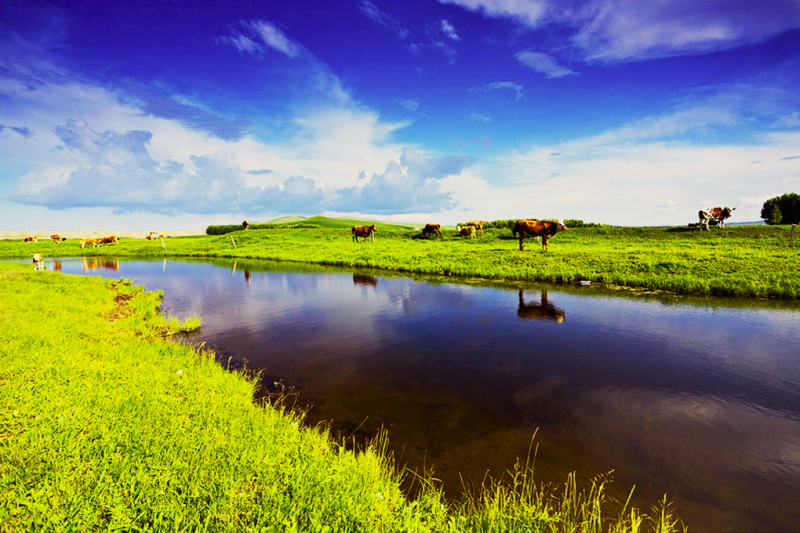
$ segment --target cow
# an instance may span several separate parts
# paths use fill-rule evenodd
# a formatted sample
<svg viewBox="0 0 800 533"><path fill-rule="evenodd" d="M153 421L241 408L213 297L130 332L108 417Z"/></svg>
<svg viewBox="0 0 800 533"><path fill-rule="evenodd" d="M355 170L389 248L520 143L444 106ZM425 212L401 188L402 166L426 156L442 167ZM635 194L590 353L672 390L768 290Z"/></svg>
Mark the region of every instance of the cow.
<svg viewBox="0 0 800 533"><path fill-rule="evenodd" d="M432 235L438 235L440 239L443 239L441 228L440 224L433 224L429 223L424 227L422 231L423 236L434 234Z"/></svg>
<svg viewBox="0 0 800 533"><path fill-rule="evenodd" d="M66 241L68 239L60 237L58 234L54 234L50 236L50 237L53 242L57 244L62 241Z"/></svg>
<svg viewBox="0 0 800 533"><path fill-rule="evenodd" d="M365 242L370 235L374 243L374 232L378 231L374 224L369 226L352 226L351 228L352 238L354 242L358 242L358 237L363 237Z"/></svg>
<svg viewBox="0 0 800 533"><path fill-rule="evenodd" d="M96 244L97 246L110 244L118 244L119 240L117 236L113 235L111 236L103 237L96 239Z"/></svg>
<svg viewBox="0 0 800 533"><path fill-rule="evenodd" d="M249 228L250 224L247 220L245 220L242 222L242 226L244 230L247 230Z"/></svg>
<svg viewBox="0 0 800 533"><path fill-rule="evenodd" d="M38 241L38 237L34 236L24 237L24 243L30 243L28 242L37 243Z"/></svg>
<svg viewBox="0 0 800 533"><path fill-rule="evenodd" d="M700 210L698 214L699 218L699 222L698 227L702 230L703 226L710 232L709 223L710 222L715 220L720 228L724 228L724 220L731 217L732 211L737 208L721 207L715 207L704 210Z"/></svg>
<svg viewBox="0 0 800 533"><path fill-rule="evenodd" d="M476 235L476 226L472 225L467 225L463 226L457 225L456 229L461 237L461 238L468 237L474 239Z"/></svg>
<svg viewBox="0 0 800 533"><path fill-rule="evenodd" d="M535 218L530 218L528 219L522 219L518 220L514 227L512 229L512 234L514 238L516 238L519 231L520 223L525 222L534 222L540 220Z"/></svg>
<svg viewBox="0 0 800 533"><path fill-rule="evenodd" d="M548 301L548 295L547 290L541 290L540 304L529 304L524 302L523 294L523 290L519 288L519 302L517 314L519 319L553 320L557 323L563 323L566 317L566 312L556 307Z"/></svg>
<svg viewBox="0 0 800 533"><path fill-rule="evenodd" d="M486 221L471 221L464 224L466 226L474 226L476 229L477 233L483 235L484 231L484 228L487 223Z"/></svg>
<svg viewBox="0 0 800 533"><path fill-rule="evenodd" d="M535 237L542 237L542 247L544 251L548 251L548 242L549 238L555 235L559 231L569 230L564 223L560 221L530 221L520 220L515 227L515 231L519 234L519 250L524 251L523 240L528 235Z"/></svg>
<svg viewBox="0 0 800 533"><path fill-rule="evenodd" d="M81 238L80 240L80 244L82 249L85 248L85 245L91 245L95 247L98 245L96 239L92 238Z"/></svg>
<svg viewBox="0 0 800 533"><path fill-rule="evenodd" d="M43 255L37 253L32 255L32 260L35 271L41 271L45 270L44 259Z"/></svg>

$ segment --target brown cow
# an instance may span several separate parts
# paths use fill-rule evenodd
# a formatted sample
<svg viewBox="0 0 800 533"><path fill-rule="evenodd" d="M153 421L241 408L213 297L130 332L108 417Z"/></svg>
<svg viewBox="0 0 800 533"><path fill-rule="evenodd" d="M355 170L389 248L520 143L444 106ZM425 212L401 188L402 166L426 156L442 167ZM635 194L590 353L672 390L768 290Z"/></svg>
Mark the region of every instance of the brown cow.
<svg viewBox="0 0 800 533"><path fill-rule="evenodd" d="M512 229L512 236L516 238L519 231L520 223L525 222L534 222L540 220L535 218L534 218L531 218L527 219L522 219L518 220L514 227Z"/></svg>
<svg viewBox="0 0 800 533"><path fill-rule="evenodd" d="M563 323L566 316L566 312L556 307L548 301L548 295L547 290L541 290L541 302L538 304L525 304L523 296L523 290L519 289L518 319L527 319L551 320L557 323Z"/></svg>
<svg viewBox="0 0 800 533"><path fill-rule="evenodd" d="M29 236L31 237L25 237L24 239L24 243L32 242L33 243L37 243L38 241L38 237L34 236Z"/></svg>
<svg viewBox="0 0 800 533"><path fill-rule="evenodd" d="M114 236L109 236L96 239L96 244L97 246L101 245L114 244L118 244L119 240L117 236L113 235Z"/></svg>
<svg viewBox="0 0 800 533"><path fill-rule="evenodd" d="M463 238L468 236L469 238L474 239L476 235L476 226L470 225L466 225L462 227L459 225L457 225L456 228L459 233L463 240Z"/></svg>
<svg viewBox="0 0 800 533"><path fill-rule="evenodd" d="M523 241L526 235L530 235L536 237L542 237L542 246L544 251L548 251L548 242L549 238L555 235L559 231L565 231L568 229L564 223L559 221L530 221L520 220L515 227L515 231L519 234L519 250L524 251Z"/></svg>
<svg viewBox="0 0 800 533"><path fill-rule="evenodd" d="M477 232L482 235L484 232L484 228L487 223L486 221L471 221L464 224L466 226L473 226L475 227Z"/></svg>
<svg viewBox="0 0 800 533"><path fill-rule="evenodd" d="M85 248L85 245L91 245L96 247L97 245L97 240L93 238L83 238L81 239L80 240L80 244L82 249Z"/></svg>
<svg viewBox="0 0 800 533"><path fill-rule="evenodd" d="M363 237L365 242L370 235L374 243L374 234L377 230L374 224L369 226L352 226L351 228L352 238L354 242L358 242L358 237Z"/></svg>
<svg viewBox="0 0 800 533"><path fill-rule="evenodd" d="M59 234L54 234L50 236L50 237L54 244L55 242L56 244L62 241L66 241L66 238L63 238L58 235Z"/></svg>
<svg viewBox="0 0 800 533"><path fill-rule="evenodd" d="M431 234L438 235L440 239L444 239L441 232L441 228L440 224L431 224L429 223L423 228L422 233L423 236L429 235Z"/></svg>

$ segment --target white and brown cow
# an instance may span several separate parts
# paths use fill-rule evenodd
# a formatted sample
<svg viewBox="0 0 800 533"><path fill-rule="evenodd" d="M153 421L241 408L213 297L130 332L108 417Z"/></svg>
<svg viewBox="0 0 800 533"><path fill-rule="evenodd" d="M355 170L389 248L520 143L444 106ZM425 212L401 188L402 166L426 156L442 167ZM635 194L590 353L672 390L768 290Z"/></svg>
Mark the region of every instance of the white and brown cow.
<svg viewBox="0 0 800 533"><path fill-rule="evenodd" d="M698 214L699 218L699 226L702 231L703 226L710 232L709 222L716 221L719 228L724 228L724 220L731 217L732 211L737 208L723 207L714 207L703 210L700 210Z"/></svg>
<svg viewBox="0 0 800 533"><path fill-rule="evenodd" d="M34 265L34 271L41 271L45 270L44 258L42 254L37 253L32 255L32 261Z"/></svg>
<svg viewBox="0 0 800 533"><path fill-rule="evenodd" d="M352 238L354 242L358 242L358 237L363 237L366 243L367 238L371 237L373 243L374 241L374 232L378 231L374 224L369 226L352 226L351 228Z"/></svg>

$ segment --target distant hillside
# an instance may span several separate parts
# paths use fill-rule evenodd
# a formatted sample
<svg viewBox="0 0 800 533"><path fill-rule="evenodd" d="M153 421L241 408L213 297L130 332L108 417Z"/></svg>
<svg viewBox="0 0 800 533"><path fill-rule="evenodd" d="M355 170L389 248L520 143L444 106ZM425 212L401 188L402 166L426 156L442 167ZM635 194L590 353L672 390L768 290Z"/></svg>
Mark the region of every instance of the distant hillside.
<svg viewBox="0 0 800 533"><path fill-rule="evenodd" d="M300 223L305 224L313 224L320 227L333 228L348 228L354 225L369 225L374 224L379 227L387 227L397 229L412 229L419 226L419 224L407 223L390 223L381 221L365 219L358 219L339 217L334 218L318 215L313 217L305 218L297 216L284 217L270 222L271 223L279 223L291 225ZM288 220L293 218L297 220Z"/></svg>
<svg viewBox="0 0 800 533"><path fill-rule="evenodd" d="M265 223L274 224L286 224L305 221L307 218L302 216L296 215L290 215L271 220Z"/></svg>

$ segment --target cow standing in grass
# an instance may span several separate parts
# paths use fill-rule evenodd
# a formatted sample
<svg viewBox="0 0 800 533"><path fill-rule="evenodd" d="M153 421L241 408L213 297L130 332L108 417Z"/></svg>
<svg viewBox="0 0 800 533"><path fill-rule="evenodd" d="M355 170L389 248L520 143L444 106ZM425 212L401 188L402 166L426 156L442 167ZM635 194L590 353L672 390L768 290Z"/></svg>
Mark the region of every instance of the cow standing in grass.
<svg viewBox="0 0 800 533"><path fill-rule="evenodd" d="M374 244L374 233L377 229L374 224L369 226L352 226L351 228L352 238L354 242L358 242L358 237L363 237L366 243L367 237L371 237Z"/></svg>
<svg viewBox="0 0 800 533"><path fill-rule="evenodd" d="M45 270L44 259L43 255L37 253L32 255L32 263L33 261L35 271L41 271Z"/></svg>
<svg viewBox="0 0 800 533"><path fill-rule="evenodd" d="M457 224L456 229L461 237L461 238L468 237L474 239L476 235L476 227L472 225L466 225L462 227Z"/></svg>
<svg viewBox="0 0 800 533"><path fill-rule="evenodd" d="M484 228L487 223L486 221L470 221L465 224L465 226L474 226L476 230L476 233L482 235L484 234Z"/></svg>
<svg viewBox="0 0 800 533"><path fill-rule="evenodd" d="M538 221L519 220L514 228L514 232L519 234L519 250L524 251L523 241L526 236L541 237L543 250L548 251L548 239L554 235L559 231L565 231L568 229L564 223L560 221Z"/></svg>
<svg viewBox="0 0 800 533"><path fill-rule="evenodd" d="M443 239L441 228L440 224L429 224L424 227L422 231L422 235L425 236L433 234L434 235L438 235L440 239Z"/></svg>
<svg viewBox="0 0 800 533"><path fill-rule="evenodd" d="M702 231L703 226L710 232L709 222L716 221L719 228L724 228L724 220L728 218L732 215L732 211L737 208L721 207L714 207L704 210L700 210L698 214L699 218L699 226Z"/></svg>

